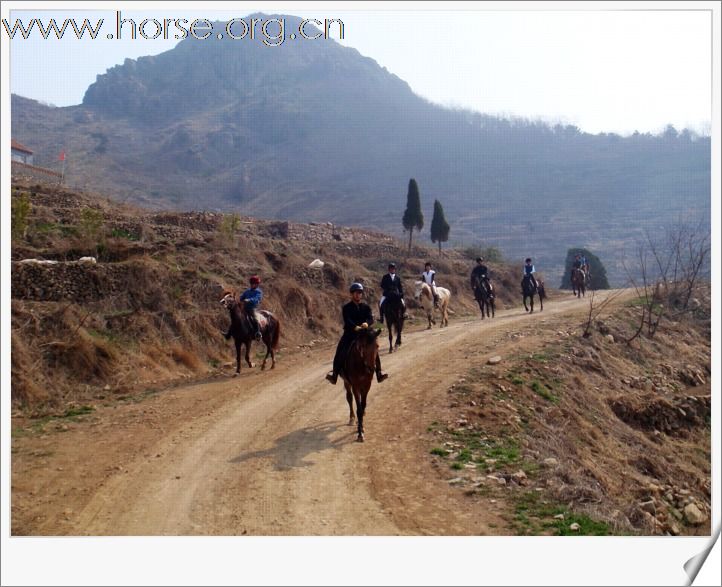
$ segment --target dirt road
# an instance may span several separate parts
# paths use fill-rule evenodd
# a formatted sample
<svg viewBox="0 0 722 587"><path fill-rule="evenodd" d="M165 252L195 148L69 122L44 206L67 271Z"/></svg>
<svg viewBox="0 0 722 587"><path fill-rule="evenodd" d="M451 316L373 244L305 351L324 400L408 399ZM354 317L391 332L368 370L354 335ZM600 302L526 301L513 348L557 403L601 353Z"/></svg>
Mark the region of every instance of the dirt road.
<svg viewBox="0 0 722 587"><path fill-rule="evenodd" d="M431 464L426 443L419 441L433 417L427 408L474 364L483 364L489 356L518 348L519 342L510 341L507 334L534 323L578 325L589 303L569 296L547 304L543 312L529 315L519 308L497 313L495 320L452 320L449 328L407 333L401 352L388 356L381 340L383 366L391 379L372 386L365 423L366 443L355 443L355 427L347 427L348 409L342 384L333 387L323 379L334 350L328 347L284 357L274 371L246 370L237 378L171 389L136 403L98 408L88 420L55 427L42 434L19 435L13 439L13 534L48 535L476 535L509 533L501 502L470 509Z"/></svg>

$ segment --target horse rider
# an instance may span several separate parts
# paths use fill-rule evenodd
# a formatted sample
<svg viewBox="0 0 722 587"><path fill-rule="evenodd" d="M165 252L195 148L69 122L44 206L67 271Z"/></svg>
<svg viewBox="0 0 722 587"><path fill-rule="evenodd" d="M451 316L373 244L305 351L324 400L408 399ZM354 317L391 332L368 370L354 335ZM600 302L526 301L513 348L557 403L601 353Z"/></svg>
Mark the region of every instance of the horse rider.
<svg viewBox="0 0 722 587"><path fill-rule="evenodd" d="M582 269L582 265L581 254L577 253L572 264L572 269L575 270L580 270Z"/></svg>
<svg viewBox="0 0 722 587"><path fill-rule="evenodd" d="M250 285L249 289L245 290L240 297L240 301L244 303L244 308L252 327L255 331L255 340L260 341L262 336L259 324L255 314L257 307L259 306L263 296L263 292L259 287L260 283L260 279L256 274L250 277Z"/></svg>
<svg viewBox="0 0 722 587"><path fill-rule="evenodd" d="M572 264L572 271L577 270L582 271L585 279L588 273L587 268L588 266L586 262L586 258L581 255L581 253L577 253L574 260Z"/></svg>
<svg viewBox="0 0 722 587"><path fill-rule="evenodd" d="M434 306L437 310L439 307L439 297L436 289L435 276L435 272L432 268L431 262L425 262L425 269L421 276L421 280L428 285L429 285L432 291L434 302Z"/></svg>
<svg viewBox="0 0 722 587"><path fill-rule="evenodd" d="M337 346L336 352L333 363L333 370L326 375L326 380L335 385L349 349L358 331L369 328L369 325L373 323L371 308L361 301L364 291L363 285L359 283L353 283L350 287L351 301L344 305L342 309L342 314L344 325L344 332ZM380 358L377 353L375 369L377 381L381 383L388 378L388 374L382 372Z"/></svg>
<svg viewBox="0 0 722 587"><path fill-rule="evenodd" d="M395 294L399 296L405 313L406 309L402 282L400 276L396 274L396 267L395 263L389 263L388 268L388 273L384 275L381 281L381 287L383 294L379 302L379 322L383 323L384 319L383 304L387 296L391 294Z"/></svg>
<svg viewBox="0 0 722 587"><path fill-rule="evenodd" d="M588 261L586 257L583 253L580 253L580 258L583 270L585 271L585 274L588 278L589 274L589 265Z"/></svg>
<svg viewBox="0 0 722 587"><path fill-rule="evenodd" d="M471 273L471 277L470 279L472 291L476 292L476 288L481 287L482 280L484 280L489 284L490 280L488 273L488 269L486 265L485 266L485 261L482 257L478 257L476 260L477 265L474 268Z"/></svg>
<svg viewBox="0 0 722 587"><path fill-rule="evenodd" d="M538 289L538 284L534 276L535 268L532 262L532 258L525 258L525 264L523 270L523 279L528 277L531 281L535 289Z"/></svg>

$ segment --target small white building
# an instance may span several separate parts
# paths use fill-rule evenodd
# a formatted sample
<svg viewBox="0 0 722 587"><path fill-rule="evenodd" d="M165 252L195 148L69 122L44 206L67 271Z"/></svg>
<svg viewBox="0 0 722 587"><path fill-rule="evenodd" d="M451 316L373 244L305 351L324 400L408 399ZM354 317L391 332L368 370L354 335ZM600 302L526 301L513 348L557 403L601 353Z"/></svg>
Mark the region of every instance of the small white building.
<svg viewBox="0 0 722 587"><path fill-rule="evenodd" d="M17 141L11 138L11 160L20 162L29 165L33 165L33 151L32 151Z"/></svg>

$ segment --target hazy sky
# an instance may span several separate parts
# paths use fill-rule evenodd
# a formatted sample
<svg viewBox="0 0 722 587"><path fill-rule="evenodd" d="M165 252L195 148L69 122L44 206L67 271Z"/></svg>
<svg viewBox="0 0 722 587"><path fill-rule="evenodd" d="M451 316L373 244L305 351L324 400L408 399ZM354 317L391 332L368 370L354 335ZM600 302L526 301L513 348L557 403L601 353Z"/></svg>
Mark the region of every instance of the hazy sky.
<svg viewBox="0 0 722 587"><path fill-rule="evenodd" d="M396 4L396 10L378 10L379 4L351 11L344 3L309 4L307 11L301 3L274 3L242 4L242 10L228 11L228 6L210 3L201 10L164 7L151 11L133 10L140 5L116 3L103 12L88 10L12 10L10 24L18 17L27 24L31 18L105 19L104 30L115 30L115 10L121 10L124 18L175 18L225 20L258 11L292 14L308 18L341 18L345 24L345 45L354 47L409 83L415 92L439 104L465 107L485 113L508 115L574 124L589 132L659 132L667 123L709 134L711 117L712 32L710 11L686 9L690 4L677 4L681 10L652 10L669 4L645 2L640 10L593 10L583 3L561 3L562 10L514 10L514 3L492 5L503 9L485 10L490 4L461 3L462 10L448 10L444 4L425 5L423 12L410 3ZM70 32L61 40L43 40L36 34L30 39L15 38L10 47L12 92L59 106L78 104L97 75L128 57L156 54L172 48L178 40L113 39L77 40Z"/></svg>

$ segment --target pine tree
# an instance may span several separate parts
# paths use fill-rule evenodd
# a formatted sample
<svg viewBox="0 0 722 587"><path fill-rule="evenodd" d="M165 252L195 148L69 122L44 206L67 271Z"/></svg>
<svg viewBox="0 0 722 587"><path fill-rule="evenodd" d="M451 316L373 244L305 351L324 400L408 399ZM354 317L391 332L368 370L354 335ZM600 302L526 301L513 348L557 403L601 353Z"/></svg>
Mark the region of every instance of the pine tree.
<svg viewBox="0 0 722 587"><path fill-rule="evenodd" d="M409 182L407 198L407 204L402 221L405 230L409 230L409 255L411 251L413 230L421 231L424 225L424 219L421 209L420 196L418 186L416 180L412 178Z"/></svg>
<svg viewBox="0 0 722 587"><path fill-rule="evenodd" d="M565 268L560 289L572 289L571 278L571 269L575 259L576 253L586 257L589 264L590 280L587 287L594 290L605 289L610 289L605 268L599 258L588 250L584 248L569 248L567 254L565 264Z"/></svg>
<svg viewBox="0 0 722 587"><path fill-rule="evenodd" d="M438 242L439 250L439 255L441 255L441 246L442 242L447 242L449 237L450 227L446 220L443 208L441 204L438 200L435 200L434 205L434 212L431 225L431 239L433 243Z"/></svg>

